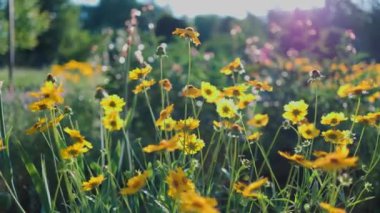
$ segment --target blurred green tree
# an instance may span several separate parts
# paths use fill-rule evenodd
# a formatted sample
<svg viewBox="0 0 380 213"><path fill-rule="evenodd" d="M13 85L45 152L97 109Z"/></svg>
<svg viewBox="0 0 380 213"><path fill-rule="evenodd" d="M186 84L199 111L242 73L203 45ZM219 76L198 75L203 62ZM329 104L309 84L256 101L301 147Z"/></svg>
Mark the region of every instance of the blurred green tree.
<svg viewBox="0 0 380 213"><path fill-rule="evenodd" d="M38 45L38 36L49 28L50 20L50 14L46 11L41 8L39 0L15 0L15 23L16 21L15 29L16 35L15 33L16 45L17 49L32 49ZM3 9L0 13L0 55L5 54L8 50L8 24L5 11Z"/></svg>
<svg viewBox="0 0 380 213"><path fill-rule="evenodd" d="M100 3L95 7L83 7L84 14L87 14L84 18L85 28L89 29L92 31L99 31L105 27L120 28L124 27L125 21L130 18L130 11L132 8L136 8L140 5L134 0L100 0Z"/></svg>
<svg viewBox="0 0 380 213"><path fill-rule="evenodd" d="M49 12L51 15L51 25L49 29L39 37L39 43L35 49L27 51L23 51L19 53L17 59L18 64L37 66L49 66L53 63L63 63L70 59L85 60L89 55L91 46L96 42L98 37L92 35L87 31L82 29L82 23L80 18L81 14L80 7L71 3L69 0L40 0L42 9Z"/></svg>

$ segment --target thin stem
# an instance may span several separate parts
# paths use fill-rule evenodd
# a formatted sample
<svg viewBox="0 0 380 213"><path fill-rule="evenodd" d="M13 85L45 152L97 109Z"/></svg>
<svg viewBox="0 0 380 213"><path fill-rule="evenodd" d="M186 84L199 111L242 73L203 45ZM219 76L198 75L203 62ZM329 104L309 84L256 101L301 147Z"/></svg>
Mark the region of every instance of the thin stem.
<svg viewBox="0 0 380 213"><path fill-rule="evenodd" d="M188 68L187 79L186 86L190 84L191 70L191 41L188 41ZM184 119L188 118L187 117L188 109L187 110L188 100L190 98L186 97L185 100L185 110Z"/></svg>
<svg viewBox="0 0 380 213"><path fill-rule="evenodd" d="M358 114L361 102L361 98L359 95L358 99L357 104L355 111L355 116L354 116L355 118ZM355 123L353 120L350 130L351 134L352 133Z"/></svg>

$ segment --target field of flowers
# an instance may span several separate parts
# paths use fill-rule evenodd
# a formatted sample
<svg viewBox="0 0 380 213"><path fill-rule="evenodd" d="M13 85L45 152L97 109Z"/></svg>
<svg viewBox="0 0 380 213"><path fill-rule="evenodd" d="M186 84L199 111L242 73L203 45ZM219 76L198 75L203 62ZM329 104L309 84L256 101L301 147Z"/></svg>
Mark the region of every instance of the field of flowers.
<svg viewBox="0 0 380 213"><path fill-rule="evenodd" d="M170 44L156 44L156 37L144 42L135 28L130 27L127 34L119 34L111 61L106 66L94 59L91 63L74 61L52 66L50 72L35 77L38 81L10 92L3 88L0 97L0 211L36 212L206 212L375 212L379 207L380 115L380 64L365 62L350 55L354 50L351 43L355 36L350 30L344 32L341 45L345 47L340 57L321 61L289 50L287 55L277 54L270 42L262 42L256 37L247 37L244 49L231 50L228 61L218 58L218 52L212 53L200 48L203 44L197 31L191 27L175 29L172 33L177 42Z"/></svg>

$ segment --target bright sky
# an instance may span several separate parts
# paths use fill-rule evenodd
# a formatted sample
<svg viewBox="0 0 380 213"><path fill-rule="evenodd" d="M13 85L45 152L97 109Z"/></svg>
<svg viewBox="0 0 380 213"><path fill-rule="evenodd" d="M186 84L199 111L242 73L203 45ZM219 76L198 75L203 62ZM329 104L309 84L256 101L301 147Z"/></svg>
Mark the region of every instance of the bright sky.
<svg viewBox="0 0 380 213"><path fill-rule="evenodd" d="M325 0L154 0L158 5L165 6L169 6L174 14L179 16L186 15L190 17L201 14L209 14L228 15L240 18L244 18L248 11L256 15L262 16L266 15L268 11L272 9L293 10L296 8L303 9L308 9L316 7L323 7ZM141 2L153 2L150 0L138 0Z"/></svg>
<svg viewBox="0 0 380 213"><path fill-rule="evenodd" d="M191 17L202 14L212 14L233 16L239 18L244 18L248 12L252 13L259 16L265 16L269 10L274 9L289 10L293 10L297 8L302 9L307 9L323 7L325 0L137 0L138 2L145 3L150 3L154 2L160 6L169 7L175 16L181 16L185 15ZM74 2L82 4L95 5L100 1L98 0L73 0ZM361 0L355 0L356 3Z"/></svg>

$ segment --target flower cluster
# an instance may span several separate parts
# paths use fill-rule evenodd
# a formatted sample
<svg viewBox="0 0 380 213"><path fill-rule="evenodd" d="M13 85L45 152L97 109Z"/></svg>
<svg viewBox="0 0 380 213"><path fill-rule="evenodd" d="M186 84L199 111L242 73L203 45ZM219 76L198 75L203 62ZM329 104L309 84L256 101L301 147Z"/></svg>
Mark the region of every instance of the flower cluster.
<svg viewBox="0 0 380 213"><path fill-rule="evenodd" d="M104 116L102 121L105 128L110 131L115 131L120 130L123 126L123 121L120 117L120 113L123 109L124 105L126 104L124 100L118 96L116 95L112 95L105 97L101 100L100 104L102 107L104 111Z"/></svg>

